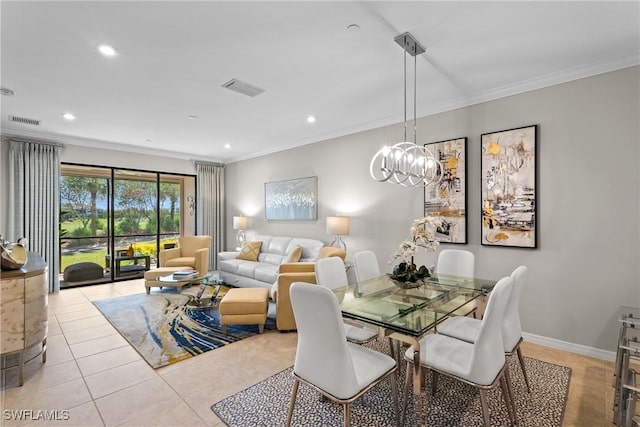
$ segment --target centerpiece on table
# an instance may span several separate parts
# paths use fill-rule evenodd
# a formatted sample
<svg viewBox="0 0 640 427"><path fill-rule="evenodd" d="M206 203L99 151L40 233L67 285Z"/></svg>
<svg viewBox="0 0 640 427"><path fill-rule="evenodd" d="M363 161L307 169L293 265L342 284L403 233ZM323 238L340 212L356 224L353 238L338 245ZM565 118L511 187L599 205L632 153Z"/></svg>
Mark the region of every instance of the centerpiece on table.
<svg viewBox="0 0 640 427"><path fill-rule="evenodd" d="M437 227L441 225L441 220L430 216L414 220L410 230L412 237L401 242L399 251L393 254L392 261L399 259L401 261L394 268L390 278L396 285L402 288L413 288L418 287L424 284L424 279L430 277L431 273L427 267L423 265L418 267L414 262L414 256L419 247L429 252L435 252L439 244L435 236L435 231Z"/></svg>

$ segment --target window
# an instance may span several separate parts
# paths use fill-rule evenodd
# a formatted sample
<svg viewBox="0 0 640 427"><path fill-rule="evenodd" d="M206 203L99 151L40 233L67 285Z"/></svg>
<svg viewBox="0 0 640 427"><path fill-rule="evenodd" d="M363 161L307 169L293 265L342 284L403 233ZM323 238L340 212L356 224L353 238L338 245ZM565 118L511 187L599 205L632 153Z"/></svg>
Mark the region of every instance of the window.
<svg viewBox="0 0 640 427"><path fill-rule="evenodd" d="M60 212L61 288L66 287L142 277L145 271L157 263L158 250L175 244L176 238L182 234L195 234L195 176L67 164L62 164L60 188ZM66 268L76 265L65 273Z"/></svg>

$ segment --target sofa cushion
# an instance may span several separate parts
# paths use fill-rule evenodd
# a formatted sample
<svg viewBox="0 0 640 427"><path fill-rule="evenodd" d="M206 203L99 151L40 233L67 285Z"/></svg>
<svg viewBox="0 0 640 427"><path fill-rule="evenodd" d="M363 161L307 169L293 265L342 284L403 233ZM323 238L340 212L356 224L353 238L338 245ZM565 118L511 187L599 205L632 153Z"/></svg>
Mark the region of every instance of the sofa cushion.
<svg viewBox="0 0 640 427"><path fill-rule="evenodd" d="M284 262L299 262L301 258L302 253L302 249L300 245L296 245L295 249L287 254L287 255Z"/></svg>
<svg viewBox="0 0 640 427"><path fill-rule="evenodd" d="M254 278L256 268L260 267L261 263L257 262L245 261L241 261L237 266L236 274L251 278Z"/></svg>
<svg viewBox="0 0 640 427"><path fill-rule="evenodd" d="M274 265L276 266L281 264L285 258L283 255L261 252L259 256L258 261L268 264Z"/></svg>
<svg viewBox="0 0 640 427"><path fill-rule="evenodd" d="M254 274L253 278L260 281L268 283L274 283L277 279L279 272L279 266L270 264L261 264L254 270Z"/></svg>
<svg viewBox="0 0 640 427"><path fill-rule="evenodd" d="M240 252L237 257L238 259L252 261L258 261L258 255L259 257L261 247L263 242L261 241L253 241L251 242L246 242L244 243Z"/></svg>
<svg viewBox="0 0 640 427"><path fill-rule="evenodd" d="M218 265L219 270L220 270L236 274L238 270L238 266L244 261L236 258L237 254L237 253L234 252L234 257L233 259L229 259L219 260Z"/></svg>
<svg viewBox="0 0 640 427"><path fill-rule="evenodd" d="M321 249L324 245L324 243L318 240L305 238L299 238L291 238L285 254L290 252L294 250L296 246L300 246L302 249L301 257L299 261L302 262L308 262L315 261L319 258Z"/></svg>
<svg viewBox="0 0 640 427"><path fill-rule="evenodd" d="M271 239L268 245L261 250L264 252L278 255L282 256L286 256L288 248L292 239L291 237L281 236L276 236Z"/></svg>
<svg viewBox="0 0 640 427"><path fill-rule="evenodd" d="M265 252L269 252L268 248L269 248L274 237L275 236L267 235L255 235L253 239L252 240L258 241L262 241L263 242L262 246L261 251Z"/></svg>

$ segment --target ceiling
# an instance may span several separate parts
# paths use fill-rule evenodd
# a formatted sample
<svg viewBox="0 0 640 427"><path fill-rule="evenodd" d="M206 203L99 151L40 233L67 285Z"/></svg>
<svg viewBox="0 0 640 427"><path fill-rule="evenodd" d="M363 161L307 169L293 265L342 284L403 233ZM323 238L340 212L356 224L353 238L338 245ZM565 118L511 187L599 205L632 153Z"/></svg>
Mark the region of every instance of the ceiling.
<svg viewBox="0 0 640 427"><path fill-rule="evenodd" d="M403 121L403 49L392 39L407 30L427 49L417 57L417 116L432 114L633 65L640 64L640 2L454 2L348 2L287 2L145 1L115 2L81 1L61 2L1 1L1 85L16 94L1 97L1 125L3 134L40 137L65 143L171 156L179 158L230 162ZM233 77L266 90L252 98L221 87ZM408 117L413 117L413 58L409 56ZM99 44L109 44L118 51L115 57L104 57L96 51ZM39 126L10 121L9 116L39 120ZM71 111L77 118L67 122L61 114ZM318 119L311 125L305 119L312 114ZM347 29L357 23L359 30Z"/></svg>

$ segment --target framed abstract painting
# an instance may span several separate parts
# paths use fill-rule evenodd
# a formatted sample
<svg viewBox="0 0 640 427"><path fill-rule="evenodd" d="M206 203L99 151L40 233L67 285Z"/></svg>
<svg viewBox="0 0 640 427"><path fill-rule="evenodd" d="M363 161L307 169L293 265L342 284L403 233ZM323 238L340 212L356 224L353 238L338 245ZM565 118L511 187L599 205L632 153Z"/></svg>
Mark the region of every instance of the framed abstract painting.
<svg viewBox="0 0 640 427"><path fill-rule="evenodd" d="M537 163L537 125L483 134L481 138L481 157L482 245L528 248L537 248L537 179L536 175Z"/></svg>
<svg viewBox="0 0 640 427"><path fill-rule="evenodd" d="M424 216L438 216L443 224L436 230L436 238L439 242L463 244L467 243L467 184L466 153L467 137L426 144L425 148L430 150L434 156L441 163L443 171L443 178L437 185L425 187L424 198Z"/></svg>
<svg viewBox="0 0 640 427"><path fill-rule="evenodd" d="M317 177L307 177L303 178L265 183L265 220L317 220Z"/></svg>

